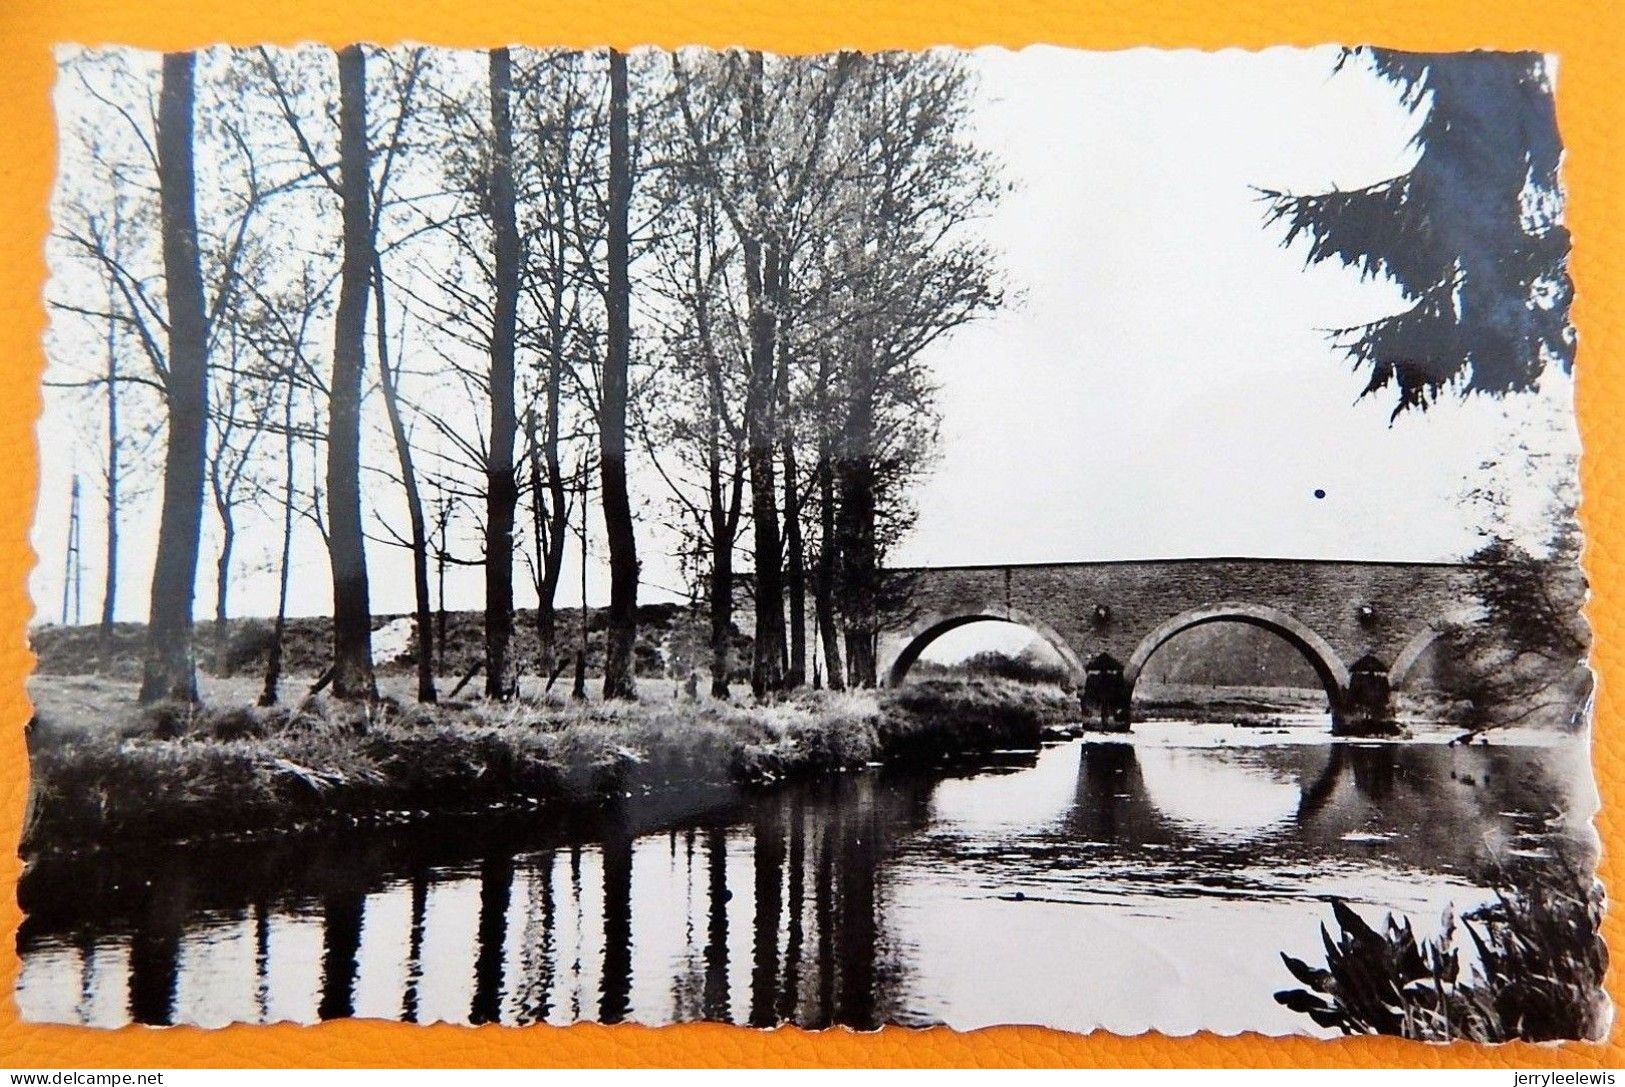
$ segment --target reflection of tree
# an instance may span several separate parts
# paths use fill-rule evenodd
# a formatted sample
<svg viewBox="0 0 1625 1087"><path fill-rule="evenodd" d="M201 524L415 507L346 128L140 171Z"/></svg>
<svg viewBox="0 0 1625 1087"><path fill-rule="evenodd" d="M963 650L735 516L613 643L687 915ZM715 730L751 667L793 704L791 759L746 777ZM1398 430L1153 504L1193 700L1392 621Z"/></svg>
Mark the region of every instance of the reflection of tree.
<svg viewBox="0 0 1625 1087"><path fill-rule="evenodd" d="M623 831L612 835L603 845L603 931L604 945L599 1020L605 1023L622 1022L630 1012L630 992L632 976L631 946L632 838Z"/></svg>
<svg viewBox="0 0 1625 1087"><path fill-rule="evenodd" d="M419 866L412 874L410 881L410 914L407 957L407 978L403 995L402 1012L403 1021L416 1023L418 1019L419 989L423 974L422 953L424 938L427 906L428 872Z"/></svg>
<svg viewBox="0 0 1625 1087"><path fill-rule="evenodd" d="M673 1018L730 1021L746 995L737 987L743 919L753 926L748 1014L752 1023L872 1028L893 1017L907 989L908 952L889 928L891 874L937 865L992 882L1044 866L1106 893L1192 895L1250 901L1282 890L1328 859L1345 871L1363 867L1480 879L1487 863L1527 833L1548 840L1547 818L1559 811L1567 767L1552 751L1389 744L1270 747L1181 753L1203 760L1204 775L1153 773L1161 748L1081 743L1070 807L1058 820L1051 806L1026 836L1002 831L995 842L957 834L941 817L940 777L857 775L711 812L709 827L684 814L674 851L691 837L690 899L674 894L648 941L687 925L689 954L673 978ZM432 926L470 923L428 903L430 888L479 864L478 939L470 1020L493 1021L505 1004L520 1023L556 1017L616 1021L631 1016L632 895L656 892L631 883L633 835L597 821L582 827L487 826L472 840L465 825L395 834L180 849L134 848L126 858L46 858L30 868L20 893L28 917L18 943L25 956L82 932L126 936L130 945L129 1008L138 1022L170 1022L188 917L251 912L243 934L258 939L259 975L277 980L266 935L281 917L319 907L324 923L320 1012L325 1018L353 1014L366 890L388 886L412 921L401 937L408 971L400 1015L412 1021L430 996L420 969ZM602 916L571 919L566 895L581 903L579 879L564 888L566 834L605 845ZM581 1008L579 962L571 995L569 935L603 925L602 988ZM1258 826L1226 818L1225 802L1243 804L1261 781L1296 801L1295 816ZM755 833L751 866L728 863L730 829ZM1166 788L1201 786L1202 805L1167 800ZM754 895L746 911L728 915L734 895ZM1073 758L1071 747L1044 757Z"/></svg>
<svg viewBox="0 0 1625 1087"><path fill-rule="evenodd" d="M681 960L673 974L671 991L672 1005L671 1019L677 1023L701 1018L699 998L703 990L704 977L702 952L697 942L696 910L694 887L697 833L694 827L689 827L682 831L683 853L683 952ZM672 834L674 860L678 833L675 829Z"/></svg>
<svg viewBox="0 0 1625 1087"><path fill-rule="evenodd" d="M790 803L790 840L788 862L788 921L783 971L776 1013L777 1021L787 1021L793 1018L799 1002L800 967L804 941L803 916L805 907L806 863L806 811L801 797L797 796Z"/></svg>
<svg viewBox="0 0 1625 1087"><path fill-rule="evenodd" d="M188 910L189 881L177 865L158 870L146 885L145 902L130 942L129 977L129 1009L132 1022L150 1025L167 1025L173 1022L175 993L177 989L179 950Z"/></svg>
<svg viewBox="0 0 1625 1087"><path fill-rule="evenodd" d="M876 995L876 876L881 857L881 828L874 809L866 804L841 834L838 845L840 857L837 912L833 920L837 927L839 973L833 1022L858 1029L873 1029L881 1025L875 1021Z"/></svg>
<svg viewBox="0 0 1625 1087"><path fill-rule="evenodd" d="M803 1013L802 1025L809 1027L828 1026L835 995L835 945L833 925L829 922L833 915L834 891L834 856L829 844L830 830L827 824L819 833L814 880L814 917L816 932L816 1011Z"/></svg>
<svg viewBox="0 0 1625 1087"><path fill-rule="evenodd" d="M582 849L579 843L571 844L569 855L569 880L571 900L575 907L573 921L574 953L570 966L571 982L570 1021L578 1020L581 1015L581 993L583 924L581 863Z"/></svg>
<svg viewBox="0 0 1625 1087"><path fill-rule="evenodd" d="M318 1015L322 1020L351 1017L354 1013L354 983L357 975L364 907L364 892L359 882L345 881L333 888L325 897L323 904L323 962L321 991Z"/></svg>
<svg viewBox="0 0 1625 1087"><path fill-rule="evenodd" d="M781 912L785 854L784 826L774 805L770 802L759 806L754 829L753 857L755 914L753 941L753 962L749 1017L750 1026L774 1026L776 1012L775 995L778 981L779 955L778 937Z"/></svg>
<svg viewBox="0 0 1625 1087"><path fill-rule="evenodd" d="M1350 834L1378 836L1384 861L1477 877L1518 834L1544 831L1546 817L1563 810L1563 776L1568 772L1564 760L1553 760L1544 752L1532 758L1520 750L1472 749L1434 745L1333 745L1319 774L1305 774L1304 797L1299 809L1297 832L1306 845L1323 850L1338 849Z"/></svg>
<svg viewBox="0 0 1625 1087"><path fill-rule="evenodd" d="M354 988L359 969L359 959L367 893L395 859L389 841L365 835L338 838L313 849L306 843L302 861L296 844L280 860L296 874L289 880L287 871L267 870L260 875L271 886L279 886L284 900L320 902L323 925L323 960L318 1015L322 1020L354 1016Z"/></svg>
<svg viewBox="0 0 1625 1087"><path fill-rule="evenodd" d="M708 865L708 923L705 953L705 982L702 1008L705 1019L715 1021L731 1021L729 1007L727 902L730 896L727 886L727 840L725 828L715 826L707 829L706 846Z"/></svg>
<svg viewBox="0 0 1625 1087"><path fill-rule="evenodd" d="M477 932L477 948L473 991L469 1015L470 1022L476 1024L500 1022L504 986L504 955L507 932L506 922L513 878L513 861L511 853L499 848L490 852L481 864Z"/></svg>
<svg viewBox="0 0 1625 1087"><path fill-rule="evenodd" d="M551 995L556 969L556 907L553 884L554 854L550 849L527 861L527 897L518 973L514 983L517 1024L545 1023L551 1009Z"/></svg>
<svg viewBox="0 0 1625 1087"><path fill-rule="evenodd" d="M252 912L255 941L255 1004L259 1022L267 1022L269 1015L270 987L269 977L270 963L270 910L264 894L254 896Z"/></svg>
<svg viewBox="0 0 1625 1087"><path fill-rule="evenodd" d="M527 989L520 995L520 1022L545 1022L551 1010L551 993L556 971L556 909L553 884L554 854L550 851L541 856L532 868L532 894L531 907L534 912L527 919L525 948L528 956L533 953L536 959L535 976L532 982L527 975Z"/></svg>

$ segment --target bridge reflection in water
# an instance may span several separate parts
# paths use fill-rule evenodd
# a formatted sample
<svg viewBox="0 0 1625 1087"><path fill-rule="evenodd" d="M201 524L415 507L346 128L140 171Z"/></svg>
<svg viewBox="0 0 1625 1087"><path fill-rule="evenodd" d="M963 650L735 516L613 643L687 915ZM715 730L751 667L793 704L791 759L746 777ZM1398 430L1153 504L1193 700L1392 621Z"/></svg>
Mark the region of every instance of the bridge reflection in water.
<svg viewBox="0 0 1625 1087"><path fill-rule="evenodd" d="M1478 902L1486 864L1497 857L1549 848L1551 835L1577 833L1561 782L1581 780L1579 751L1394 745L1170 746L1071 742L953 777L865 774L761 797L719 796L685 810L629 810L547 833L512 819L350 834L313 841L135 849L123 855L41 859L25 876L19 1000L26 1019L94 1024L314 1020L352 1016L476 1023L665 1022L703 1019L760 1025L1041 1022L1076 1029L1305 1029L1269 998L1283 984L1277 952L1313 953L1328 894L1412 912L1431 928L1444 904Z"/></svg>

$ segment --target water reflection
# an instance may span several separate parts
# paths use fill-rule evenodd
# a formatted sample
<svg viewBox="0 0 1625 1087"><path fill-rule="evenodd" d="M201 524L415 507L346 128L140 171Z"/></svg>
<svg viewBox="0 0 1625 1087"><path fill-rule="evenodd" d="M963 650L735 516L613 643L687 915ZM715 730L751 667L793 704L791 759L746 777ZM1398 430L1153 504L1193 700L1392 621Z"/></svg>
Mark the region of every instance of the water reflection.
<svg viewBox="0 0 1625 1087"><path fill-rule="evenodd" d="M861 774L759 797L727 795L656 811L641 805L561 828L507 818L253 845L134 847L120 854L40 858L24 876L19 1000L26 1018L92 1024L312 1020L362 1016L477 1023L662 1022L701 1019L761 1025L1041 1022L1074 1029L1304 1029L1269 998L1282 983L1277 952L1309 953L1330 894L1435 919L1443 905L1475 902L1489 864L1511 852L1535 852L1573 830L1571 785L1583 779L1583 750L1380 745L1180 746L1073 742L955 776Z"/></svg>

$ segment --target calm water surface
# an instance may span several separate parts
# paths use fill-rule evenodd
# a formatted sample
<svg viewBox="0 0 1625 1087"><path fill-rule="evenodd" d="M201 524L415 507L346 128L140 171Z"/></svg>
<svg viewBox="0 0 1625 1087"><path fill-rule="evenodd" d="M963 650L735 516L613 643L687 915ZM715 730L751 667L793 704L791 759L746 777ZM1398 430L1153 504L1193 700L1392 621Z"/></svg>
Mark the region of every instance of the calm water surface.
<svg viewBox="0 0 1625 1087"><path fill-rule="evenodd" d="M24 877L19 1002L25 1019L101 1025L297 1020L355 1016L467 1023L719 1021L807 1026L1035 1023L1070 1029L1293 1032L1313 1029L1270 997L1293 983L1278 959L1282 951L1316 960L1329 897L1412 915L1421 930L1436 930L1443 909L1481 904L1490 863L1549 850L1561 834L1589 843L1590 779L1581 745L1452 748L1437 744L1335 744L1304 728L1266 735L1221 726L1163 723L1138 726L1129 743L1086 738L944 774L862 773L770 794L643 802L567 827L499 817L266 843L137 847L115 855L41 858Z"/></svg>

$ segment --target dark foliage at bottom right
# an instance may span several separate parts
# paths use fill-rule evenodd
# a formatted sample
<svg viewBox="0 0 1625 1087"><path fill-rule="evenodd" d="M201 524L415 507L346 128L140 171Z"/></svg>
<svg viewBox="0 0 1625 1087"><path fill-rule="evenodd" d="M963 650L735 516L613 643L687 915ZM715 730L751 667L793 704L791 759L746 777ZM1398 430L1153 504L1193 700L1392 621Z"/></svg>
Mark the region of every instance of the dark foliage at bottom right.
<svg viewBox="0 0 1625 1087"><path fill-rule="evenodd" d="M1394 1035L1414 1040L1475 1042L1599 1040L1606 1034L1611 1010L1602 984L1609 957L1599 929L1605 903L1601 884L1563 864L1550 864L1504 874L1497 880L1495 901L1459 917L1448 915L1438 938L1418 939L1408 920L1391 915L1376 929L1345 903L1333 900L1338 935L1321 926L1327 966L1319 969L1283 953L1284 964L1305 988L1279 991L1274 999L1319 1024L1349 1034Z"/></svg>

